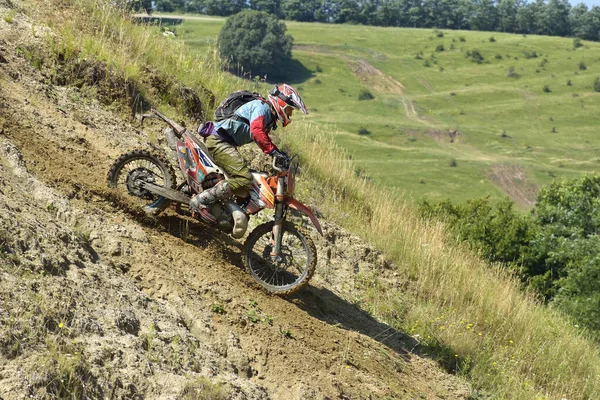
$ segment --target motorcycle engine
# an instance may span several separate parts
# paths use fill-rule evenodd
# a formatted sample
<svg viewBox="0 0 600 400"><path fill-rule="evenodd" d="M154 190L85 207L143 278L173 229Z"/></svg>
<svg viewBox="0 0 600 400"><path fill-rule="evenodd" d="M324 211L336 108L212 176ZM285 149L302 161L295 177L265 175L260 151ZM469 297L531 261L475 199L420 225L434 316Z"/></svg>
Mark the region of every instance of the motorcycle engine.
<svg viewBox="0 0 600 400"><path fill-rule="evenodd" d="M219 203L214 203L210 205L212 215L216 217L217 223L217 228L225 232L230 233L233 228L233 219L231 213L227 210Z"/></svg>

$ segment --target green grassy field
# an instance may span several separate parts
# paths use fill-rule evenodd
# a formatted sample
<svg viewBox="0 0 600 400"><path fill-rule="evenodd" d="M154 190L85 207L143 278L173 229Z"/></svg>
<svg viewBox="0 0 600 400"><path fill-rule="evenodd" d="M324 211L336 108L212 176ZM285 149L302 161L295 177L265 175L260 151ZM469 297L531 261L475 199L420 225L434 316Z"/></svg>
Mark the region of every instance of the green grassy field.
<svg viewBox="0 0 600 400"><path fill-rule="evenodd" d="M583 42L584 46L574 50L572 39L483 32L391 28L287 22L288 32L295 38L293 56L304 67L286 79L300 90L311 112L306 121L330 125L337 133L337 142L349 151L359 172L386 186L396 188L416 199L440 200L447 197L457 201L487 195L497 199L508 195L522 208L530 207L535 199L536 188L554 179L600 171L600 141L595 133L600 121L600 94L593 90L594 79L600 76L600 43ZM214 44L224 20L188 20L174 29L192 49L202 52ZM357 96L367 87L375 99L360 101ZM480 64L466 56L477 49L484 59ZM448 130L456 130L460 133L451 141ZM360 135L361 127L369 133Z"/></svg>

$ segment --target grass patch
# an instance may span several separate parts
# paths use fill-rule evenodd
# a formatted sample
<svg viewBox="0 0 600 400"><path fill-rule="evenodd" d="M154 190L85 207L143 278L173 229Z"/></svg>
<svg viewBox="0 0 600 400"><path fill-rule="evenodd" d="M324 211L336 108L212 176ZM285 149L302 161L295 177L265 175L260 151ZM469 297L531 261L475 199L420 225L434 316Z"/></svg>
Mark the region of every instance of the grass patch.
<svg viewBox="0 0 600 400"><path fill-rule="evenodd" d="M224 385L219 383L213 384L209 379L202 377L193 380L187 383L178 399L183 400L224 400L230 397L224 387Z"/></svg>
<svg viewBox="0 0 600 400"><path fill-rule="evenodd" d="M2 16L3 20L8 23L11 24L13 23L16 12L14 9L12 9Z"/></svg>

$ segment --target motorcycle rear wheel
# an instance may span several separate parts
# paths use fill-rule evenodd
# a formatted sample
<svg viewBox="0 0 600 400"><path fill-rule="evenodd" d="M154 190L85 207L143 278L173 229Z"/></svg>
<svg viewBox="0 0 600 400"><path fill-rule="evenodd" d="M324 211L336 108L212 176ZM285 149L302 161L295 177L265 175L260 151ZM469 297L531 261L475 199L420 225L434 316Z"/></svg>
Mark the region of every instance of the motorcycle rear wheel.
<svg viewBox="0 0 600 400"><path fill-rule="evenodd" d="M136 197L142 200L139 205L143 206L145 211L152 214L157 214L166 208L170 205L170 200L149 191L138 186L139 180L143 180L167 188L175 189L176 180L174 172L171 166L161 155L142 149L138 149L126 153L122 155L117 159L108 172L107 181L109 187L116 188L118 192Z"/></svg>
<svg viewBox="0 0 600 400"><path fill-rule="evenodd" d="M258 226L249 235L244 245L244 262L252 277L266 290L271 293L282 296L294 293L306 286L314 274L317 261L317 254L315 245L308 233L303 229L296 226L289 222L284 222L282 242L281 260L273 261L270 255L272 248L272 237L273 221Z"/></svg>

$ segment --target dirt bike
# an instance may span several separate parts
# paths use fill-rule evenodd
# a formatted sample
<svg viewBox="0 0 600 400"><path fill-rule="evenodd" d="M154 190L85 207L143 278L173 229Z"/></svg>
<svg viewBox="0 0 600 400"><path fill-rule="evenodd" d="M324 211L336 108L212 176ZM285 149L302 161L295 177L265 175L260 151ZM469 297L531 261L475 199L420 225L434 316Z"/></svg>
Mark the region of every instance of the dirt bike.
<svg viewBox="0 0 600 400"><path fill-rule="evenodd" d="M306 285L315 272L317 257L315 245L306 230L286 220L290 208L308 216L321 236L322 231L319 221L308 207L294 199L294 178L298 165L293 156L292 161L283 166L276 157L273 161L274 174L252 171L253 183L249 198L240 200L229 200L212 204L210 211L217 220L215 227L238 239L245 235L250 215L254 215L265 209L274 209L273 220L259 225L248 235L243 247L243 260L251 276L267 291L279 295L286 295L297 291ZM159 152L142 149L130 151L120 156L111 167L108 174L108 185L141 200L147 213L156 215L173 204L180 213L195 216L189 206L192 196L214 186L222 179L227 179L227 174L212 159L204 143L192 132L153 108L150 114L142 115L142 125L145 118L158 118L171 126L166 131L168 146L174 151L184 182L176 187L176 177L170 163Z"/></svg>

